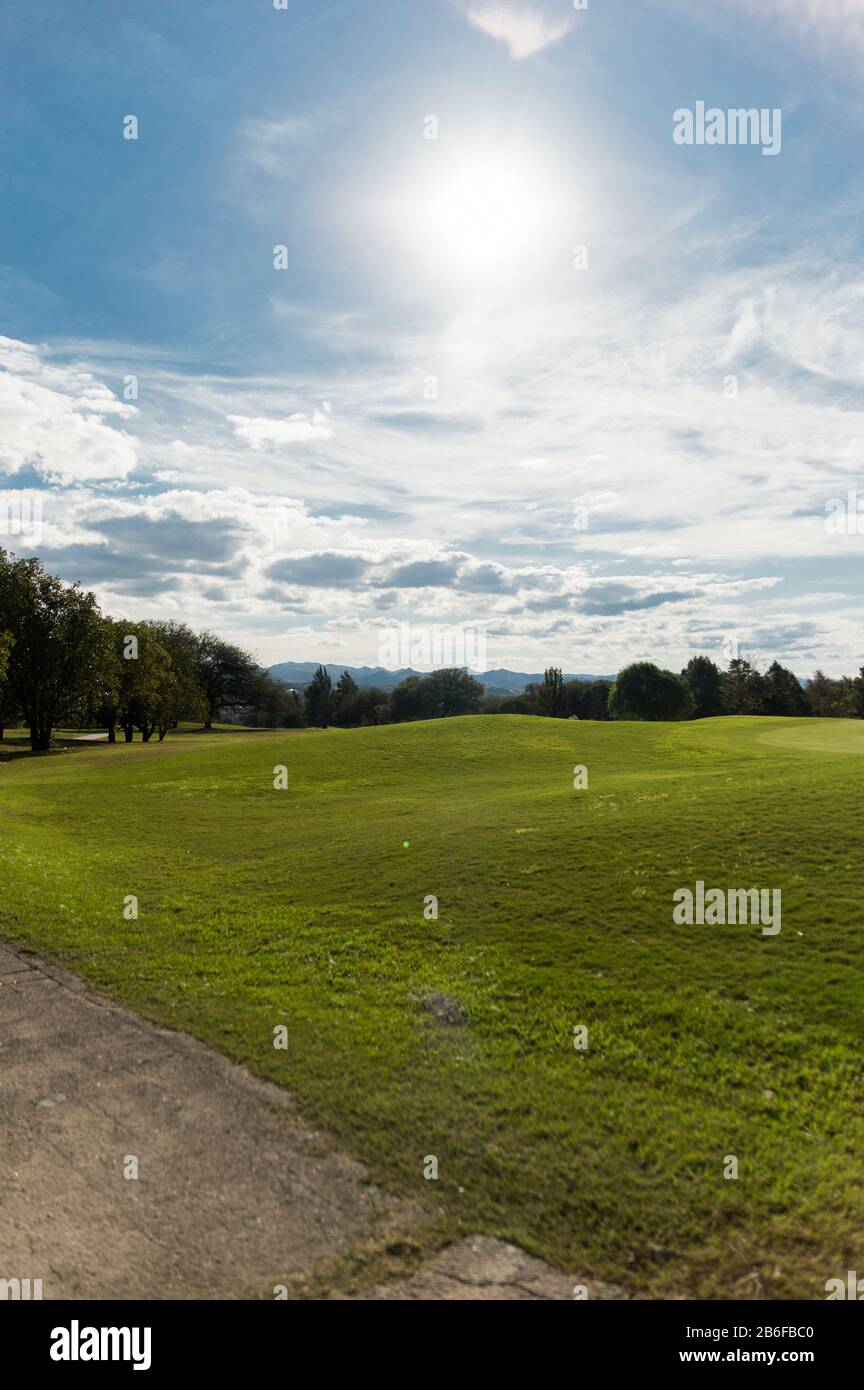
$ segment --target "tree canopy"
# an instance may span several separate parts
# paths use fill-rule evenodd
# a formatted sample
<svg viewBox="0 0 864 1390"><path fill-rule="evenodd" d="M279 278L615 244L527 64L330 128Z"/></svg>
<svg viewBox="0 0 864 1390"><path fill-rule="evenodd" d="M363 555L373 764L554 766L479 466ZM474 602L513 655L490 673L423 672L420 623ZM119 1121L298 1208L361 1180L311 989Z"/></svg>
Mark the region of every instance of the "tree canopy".
<svg viewBox="0 0 864 1390"><path fill-rule="evenodd" d="M609 713L614 720L680 720L692 715L694 708L693 696L686 680L649 662L638 662L624 668L619 674L609 694Z"/></svg>

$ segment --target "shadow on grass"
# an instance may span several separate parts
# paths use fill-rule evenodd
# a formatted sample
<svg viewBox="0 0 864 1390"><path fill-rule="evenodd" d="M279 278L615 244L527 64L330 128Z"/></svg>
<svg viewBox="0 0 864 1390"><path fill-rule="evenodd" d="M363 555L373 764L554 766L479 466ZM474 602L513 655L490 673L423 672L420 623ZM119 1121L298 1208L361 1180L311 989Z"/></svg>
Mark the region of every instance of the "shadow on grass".
<svg viewBox="0 0 864 1390"><path fill-rule="evenodd" d="M28 739L12 740L4 739L0 746L0 763L9 762L25 758L45 758L59 755L85 748L94 744L72 740L53 740L50 750L40 751L31 750Z"/></svg>

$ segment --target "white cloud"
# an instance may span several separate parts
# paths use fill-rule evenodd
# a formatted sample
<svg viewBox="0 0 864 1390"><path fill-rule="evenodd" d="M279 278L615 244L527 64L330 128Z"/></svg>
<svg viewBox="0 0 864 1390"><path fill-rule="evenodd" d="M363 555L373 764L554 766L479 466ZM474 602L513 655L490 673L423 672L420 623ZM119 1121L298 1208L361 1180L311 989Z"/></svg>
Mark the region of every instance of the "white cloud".
<svg viewBox="0 0 864 1390"><path fill-rule="evenodd" d="M333 427L329 409L325 403L325 408L316 410L311 416L297 412L284 419L231 415L225 416L234 426L234 434L254 450L260 450L266 446L273 446L329 440L333 435Z"/></svg>
<svg viewBox="0 0 864 1390"><path fill-rule="evenodd" d="M135 616L176 615L256 643L267 659L314 658L340 644L350 661L375 661L379 620L470 624L488 629L489 665L534 670L552 662L572 670L614 671L624 660L646 655L678 670L695 650L719 653L725 633L776 633L772 653L804 675L818 664L835 674L860 666L860 608L849 562L863 550L860 536L828 537L824 525L824 502L854 486L864 493L864 448L857 402L864 379L864 292L855 260L814 251L770 261L679 266L660 296L651 275L597 276L514 305L483 298L414 332L356 322L347 327L354 365L334 378L217 377L148 365L148 412L140 417L141 453L163 494L104 498L115 477L74 504L63 493L50 513L52 550L70 550L63 577L73 578L80 559L109 612L136 602ZM50 362L25 344L0 344L0 367L14 362L19 392L35 384L64 403L52 446L67 456L84 422L115 440L124 437L81 403L110 404L90 374ZM130 519L130 533L160 546L137 589L129 555L111 550L93 522L106 516ZM308 583L321 554L361 556L367 566L338 585ZM205 526L190 536L230 541L211 564L198 565L176 518ZM815 619L810 598L812 573L838 597ZM267 571L289 556L311 562L278 579ZM420 582L451 560L459 571L456 582ZM328 405L294 413L298 400L319 401L332 390L337 432ZM424 381L431 370L440 381L440 401L425 400ZM575 507L588 510L586 529L574 526ZM734 400L723 389L732 373L740 386ZM101 361L127 360L128 354L107 348ZM321 315L314 329L328 339L330 323Z"/></svg>
<svg viewBox="0 0 864 1390"><path fill-rule="evenodd" d="M466 18L478 30L507 45L512 59L517 61L532 56L562 39L572 28L573 18L553 17L541 8L518 0L516 3L497 3L475 4L465 10Z"/></svg>
<svg viewBox="0 0 864 1390"><path fill-rule="evenodd" d="M92 374L71 366L56 366L44 360L37 347L8 338L0 338L0 470L13 475L30 464L45 477L65 485L75 482L124 479L137 465L136 442L130 435L105 423L100 417L111 413L125 419L137 415L136 407L120 402L106 386L94 380Z"/></svg>

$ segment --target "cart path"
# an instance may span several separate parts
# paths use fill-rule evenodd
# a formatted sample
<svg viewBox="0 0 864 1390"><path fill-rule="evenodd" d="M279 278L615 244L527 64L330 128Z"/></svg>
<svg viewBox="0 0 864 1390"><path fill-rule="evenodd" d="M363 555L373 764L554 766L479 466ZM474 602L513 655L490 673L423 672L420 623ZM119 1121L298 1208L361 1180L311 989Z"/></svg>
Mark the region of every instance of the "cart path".
<svg viewBox="0 0 864 1390"><path fill-rule="evenodd" d="M362 1164L337 1152L298 1115L289 1093L252 1075L188 1035L159 1027L92 992L80 979L19 946L0 942L0 1279L42 1281L43 1298L194 1298L273 1297L276 1285L292 1275L306 1275L358 1244L421 1226L424 1213L368 1184ZM412 1276L363 1296L383 1299L574 1298L574 1280L498 1241L474 1236L440 1253ZM620 1292L596 1285L592 1297L621 1297ZM135 1159L139 1177L127 1178Z"/></svg>
<svg viewBox="0 0 864 1390"><path fill-rule="evenodd" d="M405 1219L405 1208L367 1184L361 1164L331 1151L297 1115L287 1092L261 1081L189 1036L158 1027L92 993L78 978L13 945L0 946L0 1278L42 1279L44 1298L219 1298L267 1294L282 1277L302 1272ZM138 1180L123 1176L130 1157L138 1159Z"/></svg>

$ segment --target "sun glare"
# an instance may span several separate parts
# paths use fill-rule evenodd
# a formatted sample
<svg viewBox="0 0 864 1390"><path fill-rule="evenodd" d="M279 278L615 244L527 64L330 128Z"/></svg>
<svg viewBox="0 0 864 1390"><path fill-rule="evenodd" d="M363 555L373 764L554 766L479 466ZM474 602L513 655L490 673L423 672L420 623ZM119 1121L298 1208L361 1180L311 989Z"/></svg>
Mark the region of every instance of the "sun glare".
<svg viewBox="0 0 864 1390"><path fill-rule="evenodd" d="M560 257L563 266L571 231L568 201L561 177L555 175L541 152L492 143L453 155L444 149L424 150L426 169L405 173L396 192L386 200L391 233L398 239L397 253L411 262L431 281L481 285L504 280L513 283L529 279L545 270L553 272Z"/></svg>

